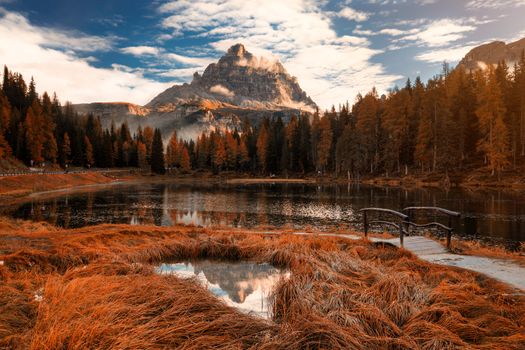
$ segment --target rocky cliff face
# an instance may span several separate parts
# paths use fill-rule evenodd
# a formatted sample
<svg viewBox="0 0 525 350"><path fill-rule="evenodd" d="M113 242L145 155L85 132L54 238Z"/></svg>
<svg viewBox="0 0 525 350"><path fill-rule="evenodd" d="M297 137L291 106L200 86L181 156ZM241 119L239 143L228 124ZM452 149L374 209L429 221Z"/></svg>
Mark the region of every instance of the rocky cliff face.
<svg viewBox="0 0 525 350"><path fill-rule="evenodd" d="M85 114L92 113L101 116L102 118L115 115L129 116L130 115L140 116L144 116L148 115L150 111L148 109L134 104L122 102L115 102L111 103L99 103L79 104L73 105L78 113Z"/></svg>
<svg viewBox="0 0 525 350"><path fill-rule="evenodd" d="M209 100L222 103L226 105L232 105L244 108L269 109L281 109L292 108L312 111L316 108L315 104L300 87L296 79L288 74L280 62L272 61L262 58L258 58L249 53L241 43L231 47L226 54L216 63L210 64L201 76L196 72L191 83L173 87L160 94L149 103L146 107L156 110L170 104L178 104L188 102L189 99L196 100Z"/></svg>
<svg viewBox="0 0 525 350"><path fill-rule="evenodd" d="M76 109L81 113L93 113L102 117L103 124L107 126L113 121L117 124L127 121L132 130L140 125L145 126L160 127L166 139L176 129L183 138L195 138L204 131L240 127L242 120L248 117L255 124L265 116L281 115L285 120L293 114L304 112L314 112L317 107L310 97L301 89L295 77L290 76L280 62L256 57L247 51L241 43L231 47L219 61L208 66L202 75L195 73L191 83L173 86L160 94L144 107L121 103L119 104L103 103L76 105Z"/></svg>
<svg viewBox="0 0 525 350"><path fill-rule="evenodd" d="M522 53L525 49L525 38L518 41L508 44L498 41L479 46L473 49L460 61L459 65L463 66L468 70L485 69L489 65L494 65L501 61L505 61L510 66L520 59Z"/></svg>

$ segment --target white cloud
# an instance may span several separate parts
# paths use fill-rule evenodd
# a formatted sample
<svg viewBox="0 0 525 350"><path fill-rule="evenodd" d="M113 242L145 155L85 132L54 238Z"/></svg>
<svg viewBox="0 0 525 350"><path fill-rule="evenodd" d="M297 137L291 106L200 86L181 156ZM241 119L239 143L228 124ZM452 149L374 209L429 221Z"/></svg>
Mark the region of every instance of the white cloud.
<svg viewBox="0 0 525 350"><path fill-rule="evenodd" d="M163 48L147 46L134 46L132 47L127 47L120 49L121 52L138 57L147 57L151 64L151 59L156 59L158 63L161 63L171 65L176 64L184 66L184 68L178 67L167 72L159 72L158 76L178 78L178 82L182 79L191 77L194 72L203 69L214 60L210 58L194 57L167 52Z"/></svg>
<svg viewBox="0 0 525 350"><path fill-rule="evenodd" d="M214 93L228 97L234 97L234 93L227 88L222 85L218 84L220 85L215 85L210 88L210 92Z"/></svg>
<svg viewBox="0 0 525 350"><path fill-rule="evenodd" d="M133 46L131 47L126 47L121 49L122 53L130 54L136 56L152 55L155 56L159 54L160 52L159 48L155 47L147 46Z"/></svg>
<svg viewBox="0 0 525 350"><path fill-rule="evenodd" d="M441 46L448 45L465 37L465 33L473 31L477 28L470 24L465 23L463 20L447 19L441 19L439 20L433 21L425 26L417 32L403 37L402 40L409 41L417 41L429 46Z"/></svg>
<svg viewBox="0 0 525 350"><path fill-rule="evenodd" d="M465 45L467 46L462 46L440 49L425 52L415 57L418 60L423 61L431 63L440 63L445 61L454 63L459 61L472 49L477 45Z"/></svg>
<svg viewBox="0 0 525 350"><path fill-rule="evenodd" d="M466 5L467 8L472 9L499 9L513 7L518 7L525 6L525 0L470 0Z"/></svg>
<svg viewBox="0 0 525 350"><path fill-rule="evenodd" d="M282 61L287 70L296 77L304 90L323 108L331 106L331 104L353 99L358 92L366 92L374 85L381 91L385 91L400 77L387 74L381 64L371 62L371 58L382 52L370 49L370 42L364 37L339 35L334 31L332 19L335 14L322 8L324 2L309 0L267 0L254 6L252 2L241 0L180 0L167 2L160 6L159 12L165 16L161 25L172 35L192 35L209 39L208 47L223 52L236 43L243 43L249 51L258 56L275 57Z"/></svg>
<svg viewBox="0 0 525 350"><path fill-rule="evenodd" d="M3 23L9 23L11 29L20 28L20 30L25 30L25 39L33 42L37 42L44 47L59 49L65 49L80 52L108 51L112 49L115 37L107 38L95 36L90 36L76 32L69 32L40 27L39 30L28 30L31 26L25 17L14 13L9 12L0 7L0 17ZM2 37L2 40L7 39L12 39L7 37ZM15 33L12 30L5 33Z"/></svg>
<svg viewBox="0 0 525 350"><path fill-rule="evenodd" d="M398 36L407 34L407 32L403 30L392 28L387 28L379 31L379 34L381 34L393 36Z"/></svg>
<svg viewBox="0 0 525 350"><path fill-rule="evenodd" d="M194 66L199 66L206 65L212 62L213 58L208 58L194 57L186 56L173 53L164 53L163 57L170 60L179 62L183 64Z"/></svg>
<svg viewBox="0 0 525 350"><path fill-rule="evenodd" d="M340 10L338 14L339 17L345 18L353 21L360 22L366 21L369 17L369 14L355 10L354 9L349 7L345 7Z"/></svg>
<svg viewBox="0 0 525 350"><path fill-rule="evenodd" d="M11 70L19 72L27 77L34 76L39 91L57 92L58 96L63 100L69 100L75 103L101 101L125 101L140 104L144 104L161 91L170 85L143 78L142 72L118 65L108 69L95 68L89 64L92 59L79 57L74 50L89 51L107 49L112 45L106 39L88 36L76 33L66 33L48 28L37 27L28 22L26 18L19 14L6 11L2 9L0 13L0 55L1 63L7 65Z"/></svg>

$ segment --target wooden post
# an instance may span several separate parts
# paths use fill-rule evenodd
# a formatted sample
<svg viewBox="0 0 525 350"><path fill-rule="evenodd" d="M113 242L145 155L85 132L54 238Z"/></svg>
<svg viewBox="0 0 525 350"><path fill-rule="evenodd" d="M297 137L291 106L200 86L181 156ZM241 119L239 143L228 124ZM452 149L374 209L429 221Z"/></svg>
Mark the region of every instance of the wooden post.
<svg viewBox="0 0 525 350"><path fill-rule="evenodd" d="M368 226L367 211L365 211L363 212L364 228L364 232L366 238L368 235Z"/></svg>
<svg viewBox="0 0 525 350"><path fill-rule="evenodd" d="M453 229L452 226L452 216L449 216L448 225L449 229L447 231L447 247L450 251L451 245L451 237Z"/></svg>
<svg viewBox="0 0 525 350"><path fill-rule="evenodd" d="M400 233L399 231L400 239L400 244L402 248L404 244L404 238L403 223L401 222L399 223L399 227Z"/></svg>
<svg viewBox="0 0 525 350"><path fill-rule="evenodd" d="M408 216L406 220L406 231L408 236L410 236L410 224L412 216L412 210L409 210L407 214Z"/></svg>

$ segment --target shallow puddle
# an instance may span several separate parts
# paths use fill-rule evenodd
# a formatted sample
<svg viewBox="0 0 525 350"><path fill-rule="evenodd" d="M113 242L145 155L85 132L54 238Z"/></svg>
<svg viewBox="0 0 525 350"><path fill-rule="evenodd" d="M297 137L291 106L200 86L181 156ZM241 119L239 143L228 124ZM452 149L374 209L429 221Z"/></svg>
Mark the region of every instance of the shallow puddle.
<svg viewBox="0 0 525 350"><path fill-rule="evenodd" d="M269 264L260 264L248 262L230 263L205 260L201 261L197 261L177 263L165 263L156 268L159 274L172 274L182 278L190 278L195 277L209 290L216 296L230 306L234 307L243 312L256 315L265 318L271 318L271 307L268 302L268 298L277 282L283 277L288 278L290 273L276 268Z"/></svg>

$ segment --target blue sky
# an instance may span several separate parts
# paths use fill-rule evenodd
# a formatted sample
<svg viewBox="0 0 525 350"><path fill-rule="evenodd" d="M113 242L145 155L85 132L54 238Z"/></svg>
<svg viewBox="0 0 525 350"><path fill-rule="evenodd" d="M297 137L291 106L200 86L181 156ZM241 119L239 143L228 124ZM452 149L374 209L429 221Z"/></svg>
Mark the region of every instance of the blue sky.
<svg viewBox="0 0 525 350"><path fill-rule="evenodd" d="M525 0L348 0L344 1L314 0L266 0L262 1L228 0L131 1L119 0L92 1L0 0L0 64L6 64L13 70L35 77L39 91L56 91L61 99L76 103L102 101L124 101L143 104L172 84L189 82L194 71L202 72L209 63L216 61L232 44L242 42L251 53L281 60L289 72L297 77L304 90L323 108L346 101L352 102L358 92L365 93L374 86L383 93L396 84L403 85L407 77L414 78L419 75L425 80L438 73L444 60L454 64L473 47L493 40L514 41L525 36Z"/></svg>

